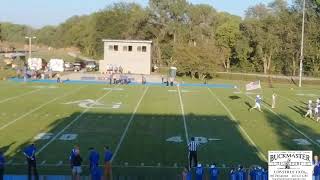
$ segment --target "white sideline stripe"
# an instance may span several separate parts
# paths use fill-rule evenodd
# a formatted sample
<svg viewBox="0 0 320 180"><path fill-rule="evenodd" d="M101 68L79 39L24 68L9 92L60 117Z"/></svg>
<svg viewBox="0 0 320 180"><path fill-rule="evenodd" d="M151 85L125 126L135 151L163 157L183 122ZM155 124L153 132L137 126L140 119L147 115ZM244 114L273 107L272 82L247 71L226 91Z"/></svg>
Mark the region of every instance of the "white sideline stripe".
<svg viewBox="0 0 320 180"><path fill-rule="evenodd" d="M315 145L319 147L320 149L320 144L312 139L304 133L298 129L292 124L287 120L282 118L279 114L275 112L271 109L265 105L263 103L262 106L263 106L275 115L281 120L287 124L293 129L309 140ZM246 96L252 100L254 100L253 98L247 95Z"/></svg>
<svg viewBox="0 0 320 180"><path fill-rule="evenodd" d="M124 139L130 126L137 111L145 95L149 88L149 85L144 91L135 108L128 122L124 131L123 132L118 144L117 144L116 148L114 152L114 154L111 160L112 163L115 158L116 157L121 145L122 145Z"/></svg>
<svg viewBox="0 0 320 180"><path fill-rule="evenodd" d="M0 103L3 103L11 100L16 99L20 97L22 97L26 95L35 93L36 92L41 90L39 89L35 89L37 90L33 90L19 95L11 97L6 99L0 100Z"/></svg>
<svg viewBox="0 0 320 180"><path fill-rule="evenodd" d="M245 130L239 123L239 122L235 117L230 110L220 99L220 98L215 95L209 87L208 89L212 96L216 98L217 100L223 107L228 113L232 120L236 122L237 127L245 136L249 141L251 144L252 145L256 148L258 152L260 157L262 158L267 162L268 162L267 157L263 154L259 148L254 142Z"/></svg>
<svg viewBox="0 0 320 180"><path fill-rule="evenodd" d="M177 85L179 98L181 109L181 111L183 119L184 124L185 136L187 144L189 144L189 138L187 126L186 121L185 115L184 106L182 99L181 93L180 91L180 87L178 86Z"/></svg>
<svg viewBox="0 0 320 180"><path fill-rule="evenodd" d="M42 104L34 109L33 109L30 111L13 120L14 121L11 121L4 125L0 127L0 130L2 130L19 120L29 115L45 106L59 99L69 95L72 94L73 94L78 91L87 86L82 86L84 87L81 87L74 91L72 91L68 93L64 94L61 96L55 98L43 104Z"/></svg>
<svg viewBox="0 0 320 180"><path fill-rule="evenodd" d="M85 109L74 119L68 124L52 138L44 145L40 148L36 154L37 155L42 152L45 148L58 138L62 133L72 125L82 117L86 112L90 110L90 108L95 104L91 104L90 106ZM95 100L98 101L99 101L112 92L112 89L106 93L102 96Z"/></svg>

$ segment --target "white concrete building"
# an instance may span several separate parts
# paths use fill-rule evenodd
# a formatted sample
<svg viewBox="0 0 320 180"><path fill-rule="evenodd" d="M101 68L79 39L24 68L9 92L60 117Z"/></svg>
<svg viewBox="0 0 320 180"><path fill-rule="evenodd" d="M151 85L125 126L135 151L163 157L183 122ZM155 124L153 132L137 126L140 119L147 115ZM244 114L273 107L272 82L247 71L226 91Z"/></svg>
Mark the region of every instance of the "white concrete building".
<svg viewBox="0 0 320 180"><path fill-rule="evenodd" d="M152 41L134 40L112 40L106 39L103 40L104 44L104 60L100 61L99 68L99 72L104 73L115 69L117 70L121 68L123 73L142 74L151 74L151 49Z"/></svg>

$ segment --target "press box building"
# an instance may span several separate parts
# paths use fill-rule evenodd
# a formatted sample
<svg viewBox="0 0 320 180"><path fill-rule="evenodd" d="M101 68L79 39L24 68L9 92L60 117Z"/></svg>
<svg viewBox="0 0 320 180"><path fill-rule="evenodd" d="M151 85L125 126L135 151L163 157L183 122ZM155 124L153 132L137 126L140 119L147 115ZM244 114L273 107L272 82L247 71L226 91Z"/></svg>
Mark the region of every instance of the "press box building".
<svg viewBox="0 0 320 180"><path fill-rule="evenodd" d="M123 73L142 74L151 74L151 49L152 41L136 40L116 40L104 39L104 60L101 60L99 66L99 72L104 73L112 66L120 67L123 69Z"/></svg>

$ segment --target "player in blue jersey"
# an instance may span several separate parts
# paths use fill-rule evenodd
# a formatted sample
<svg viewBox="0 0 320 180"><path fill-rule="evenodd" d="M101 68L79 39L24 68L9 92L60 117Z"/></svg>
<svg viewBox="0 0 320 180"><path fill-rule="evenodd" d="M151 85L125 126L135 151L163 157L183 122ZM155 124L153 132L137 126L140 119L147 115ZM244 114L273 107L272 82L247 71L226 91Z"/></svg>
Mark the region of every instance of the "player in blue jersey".
<svg viewBox="0 0 320 180"><path fill-rule="evenodd" d="M312 164L313 162L313 180L320 180L320 160L319 162L318 157L319 156L315 155Z"/></svg>
<svg viewBox="0 0 320 180"><path fill-rule="evenodd" d="M229 176L229 180L237 180L237 173L235 169L232 169L230 172Z"/></svg>
<svg viewBox="0 0 320 180"><path fill-rule="evenodd" d="M90 148L89 149L89 164L90 162L89 167L91 171L92 169L99 166L99 153L92 147Z"/></svg>
<svg viewBox="0 0 320 180"><path fill-rule="evenodd" d="M242 165L239 165L239 167L236 172L237 180L246 180L247 178L247 174L245 170Z"/></svg>
<svg viewBox="0 0 320 180"><path fill-rule="evenodd" d="M75 158L76 152L76 151L80 149L78 145L74 145L74 147L71 151L69 156L69 160L71 168L72 168L72 163L74 156Z"/></svg>
<svg viewBox="0 0 320 180"><path fill-rule="evenodd" d="M261 99L260 95L257 95L255 100L255 104L252 108L248 109L251 111L253 109L257 109L261 112L262 112L261 108L262 98Z"/></svg>
<svg viewBox="0 0 320 180"><path fill-rule="evenodd" d="M182 180L192 180L192 174L190 170L189 171L188 166L186 166L183 171L182 174Z"/></svg>
<svg viewBox="0 0 320 180"><path fill-rule="evenodd" d="M216 166L216 164L212 164L210 167L209 172L210 170L210 180L218 180L219 172L219 170Z"/></svg>
<svg viewBox="0 0 320 180"><path fill-rule="evenodd" d="M196 175L196 180L202 180L203 179L204 171L204 170L201 164L198 164L195 171Z"/></svg>
<svg viewBox="0 0 320 180"><path fill-rule="evenodd" d="M99 166L96 166L92 168L91 171L91 180L102 180L102 172Z"/></svg>
<svg viewBox="0 0 320 180"><path fill-rule="evenodd" d="M262 180L268 180L268 170L267 169L263 169L262 178Z"/></svg>
<svg viewBox="0 0 320 180"><path fill-rule="evenodd" d="M27 160L28 166L28 179L31 180L32 178L32 171L34 176L35 176L35 180L38 180L39 178L37 169L36 164L36 156L35 158L36 152L36 148L34 144L32 144L28 146L23 150L23 153L25 156Z"/></svg>
<svg viewBox="0 0 320 180"><path fill-rule="evenodd" d="M5 158L2 152L0 150L0 180L3 180L4 171L5 165Z"/></svg>

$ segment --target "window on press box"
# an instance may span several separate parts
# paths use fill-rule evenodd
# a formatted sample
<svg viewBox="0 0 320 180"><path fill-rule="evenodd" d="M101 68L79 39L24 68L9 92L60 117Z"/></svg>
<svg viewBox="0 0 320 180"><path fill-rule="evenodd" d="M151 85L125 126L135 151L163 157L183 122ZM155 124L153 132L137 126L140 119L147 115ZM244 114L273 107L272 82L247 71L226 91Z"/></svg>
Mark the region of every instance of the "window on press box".
<svg viewBox="0 0 320 180"><path fill-rule="evenodd" d="M132 52L130 51L132 51L132 46L128 46L128 51Z"/></svg>
<svg viewBox="0 0 320 180"><path fill-rule="evenodd" d="M114 45L114 51L118 51L118 45Z"/></svg>
<svg viewBox="0 0 320 180"><path fill-rule="evenodd" d="M142 46L142 52L147 52L147 47L146 46Z"/></svg>

